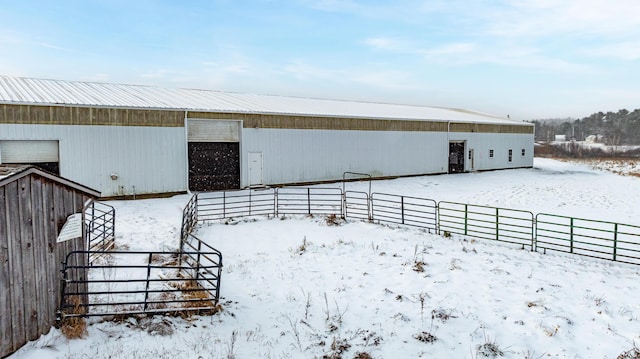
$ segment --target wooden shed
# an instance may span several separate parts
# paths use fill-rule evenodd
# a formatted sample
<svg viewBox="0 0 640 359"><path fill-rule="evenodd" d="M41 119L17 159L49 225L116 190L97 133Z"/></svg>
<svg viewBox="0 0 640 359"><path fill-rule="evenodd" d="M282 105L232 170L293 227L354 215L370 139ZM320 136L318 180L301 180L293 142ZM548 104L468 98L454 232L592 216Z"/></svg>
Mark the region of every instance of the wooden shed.
<svg viewBox="0 0 640 359"><path fill-rule="evenodd" d="M0 357L4 357L18 349L28 341L37 339L41 335L47 333L55 323L57 310L60 300L60 275L61 263L69 252L75 250L85 250L84 237L58 242L58 236L69 215L83 212L85 201L100 197L100 192L32 166L14 167L0 166Z"/></svg>

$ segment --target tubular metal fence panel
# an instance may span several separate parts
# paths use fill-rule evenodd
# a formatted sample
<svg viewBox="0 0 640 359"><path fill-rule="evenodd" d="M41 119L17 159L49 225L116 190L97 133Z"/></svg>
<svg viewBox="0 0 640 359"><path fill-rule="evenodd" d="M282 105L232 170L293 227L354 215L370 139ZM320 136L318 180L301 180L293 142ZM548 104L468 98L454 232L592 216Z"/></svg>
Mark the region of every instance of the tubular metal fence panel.
<svg viewBox="0 0 640 359"><path fill-rule="evenodd" d="M275 189L251 189L249 190L213 192L203 192L197 194L198 206L198 221L202 221L222 219L234 217L242 217L258 215L275 215Z"/></svg>
<svg viewBox="0 0 640 359"><path fill-rule="evenodd" d="M106 250L113 246L113 242L115 237L115 208L109 205L99 202L90 199L85 205L84 210L84 221L87 228L86 232L89 249L94 250L101 249Z"/></svg>
<svg viewBox="0 0 640 359"><path fill-rule="evenodd" d="M89 251L94 251L93 255L89 257L89 263L92 263L99 255L98 253L110 250L115 246L115 208L104 203L93 200L90 200L85 203L83 213L83 219L85 227L85 237Z"/></svg>
<svg viewBox="0 0 640 359"><path fill-rule="evenodd" d="M422 227L437 233L447 232L520 245L532 249L554 250L640 265L640 226L543 214L535 215L528 211L443 201L439 202L429 199L381 193L374 193L369 196L365 192L349 191L344 192L339 188L309 188L293 187L274 190L251 190L228 192L198 193L196 203L197 219L187 223L238 216L299 214L336 215L349 218ZM185 215L192 213L186 210Z"/></svg>
<svg viewBox="0 0 640 359"><path fill-rule="evenodd" d="M522 247L528 246L534 251L534 228L533 213L526 211L451 202L441 201L438 205L439 230L464 235L487 239L494 240L522 245Z"/></svg>
<svg viewBox="0 0 640 359"><path fill-rule="evenodd" d="M304 214L309 215L313 214L322 215L334 215L342 217L343 213L342 192L340 188L299 188L293 187L291 188L279 188L276 193L277 199L277 209L276 214L281 215L290 214L288 215Z"/></svg>
<svg viewBox="0 0 640 359"><path fill-rule="evenodd" d="M634 264L640 264L640 227L612 222L593 220L542 213L536 216L536 244L538 249L561 251L586 256Z"/></svg>
<svg viewBox="0 0 640 359"><path fill-rule="evenodd" d="M62 275L62 299L58 315L58 321L62 321L66 318L114 315L153 314L215 311L219 298L219 288L222 259L221 252L207 246L199 251L186 251L181 253L165 252L112 251L102 256L92 266L80 265L79 257L90 255L91 251L75 251L68 254L63 264ZM187 256L187 260L180 260L180 256Z"/></svg>
<svg viewBox="0 0 640 359"><path fill-rule="evenodd" d="M187 236L189 235L197 224L198 220L198 195L193 195L188 202L183 211L181 230L181 237L180 235L181 242L186 240Z"/></svg>
<svg viewBox="0 0 640 359"><path fill-rule="evenodd" d="M363 192L348 191L344 193L344 214L345 218L352 218L364 220L371 220L370 203L368 194Z"/></svg>
<svg viewBox="0 0 640 359"><path fill-rule="evenodd" d="M429 199L380 193L373 193L371 196L371 217L373 221L400 224L426 228L430 231L437 232L438 228L437 213L437 206L436 201Z"/></svg>
<svg viewBox="0 0 640 359"><path fill-rule="evenodd" d="M186 262L188 266L186 271L190 273L191 278L193 278L203 287L213 291L217 303L219 299L220 289L220 280L222 272L222 253L191 233L189 234L185 242L181 245L188 249L181 252L180 263Z"/></svg>

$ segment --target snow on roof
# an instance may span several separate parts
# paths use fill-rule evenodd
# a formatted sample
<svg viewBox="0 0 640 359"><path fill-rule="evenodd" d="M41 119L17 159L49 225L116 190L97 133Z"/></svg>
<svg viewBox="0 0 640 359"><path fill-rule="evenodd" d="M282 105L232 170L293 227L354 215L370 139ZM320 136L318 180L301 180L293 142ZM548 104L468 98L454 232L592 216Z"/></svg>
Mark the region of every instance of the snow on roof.
<svg viewBox="0 0 640 359"><path fill-rule="evenodd" d="M298 115L307 116L367 118L386 119L425 120L530 125L524 122L468 110L423 106L335 100L237 93L194 89L175 89L149 86L26 78L0 75L0 103L9 104L58 105L180 110L218 112Z"/></svg>
<svg viewBox="0 0 640 359"><path fill-rule="evenodd" d="M12 165L0 164L0 180L22 171L29 167L28 166Z"/></svg>

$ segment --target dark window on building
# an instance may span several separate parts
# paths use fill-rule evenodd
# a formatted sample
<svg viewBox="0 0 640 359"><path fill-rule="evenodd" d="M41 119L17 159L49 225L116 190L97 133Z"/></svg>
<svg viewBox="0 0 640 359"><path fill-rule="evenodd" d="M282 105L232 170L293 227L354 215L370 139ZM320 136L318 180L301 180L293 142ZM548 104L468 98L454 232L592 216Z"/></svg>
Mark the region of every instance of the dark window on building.
<svg viewBox="0 0 640 359"><path fill-rule="evenodd" d="M511 162L512 162L513 153L512 149L509 149L508 152L508 161Z"/></svg>
<svg viewBox="0 0 640 359"><path fill-rule="evenodd" d="M494 157L494 151L495 150L491 149L489 151L489 157L492 158Z"/></svg>

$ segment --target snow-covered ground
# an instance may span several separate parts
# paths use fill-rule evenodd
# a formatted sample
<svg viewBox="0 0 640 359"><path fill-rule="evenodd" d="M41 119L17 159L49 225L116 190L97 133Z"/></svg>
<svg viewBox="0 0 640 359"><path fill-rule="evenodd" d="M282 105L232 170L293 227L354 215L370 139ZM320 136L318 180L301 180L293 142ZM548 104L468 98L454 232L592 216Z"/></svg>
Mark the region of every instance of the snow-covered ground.
<svg viewBox="0 0 640 359"><path fill-rule="evenodd" d="M33 358L372 358L471 358L494 357L517 358L616 358L640 343L640 267L559 253L542 254L501 243L457 237L446 238L414 228L395 227L352 221L331 225L324 217L307 217L237 219L229 225L218 223L201 226L196 233L224 253L224 266L221 291L223 311L211 317L134 319L121 323L93 321L84 339L68 340L56 329L12 355L10 359ZM640 224L640 178L620 176L583 165L536 158L534 168L477 173L418 177L372 182L372 192L388 193L572 216ZM109 202L117 208L117 245L135 250L177 249L182 209L190 196L184 195L166 199ZM163 324L173 332L160 336L148 322ZM347 190L369 190L366 182L346 183Z"/></svg>

